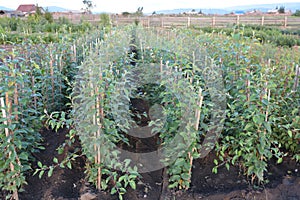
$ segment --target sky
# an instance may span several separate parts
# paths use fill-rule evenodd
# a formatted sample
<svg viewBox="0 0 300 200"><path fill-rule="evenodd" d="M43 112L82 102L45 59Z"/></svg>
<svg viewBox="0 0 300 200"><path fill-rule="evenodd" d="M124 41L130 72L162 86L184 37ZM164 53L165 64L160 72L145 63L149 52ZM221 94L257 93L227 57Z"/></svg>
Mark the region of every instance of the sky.
<svg viewBox="0 0 300 200"><path fill-rule="evenodd" d="M166 10L180 8L193 8L197 9L212 8L224 8L234 6L254 4L265 4L278 3L280 7L285 2L300 2L300 0L242 0L93 0L93 3L97 6L91 11L96 12L105 12L118 13L126 11L129 12L135 12L138 7L143 7L145 13L150 13L154 11L162 10ZM16 10L19 4L37 4L43 7L52 6L56 6L65 8L73 10L80 10L83 6L82 0L0 0L0 6L8 7Z"/></svg>

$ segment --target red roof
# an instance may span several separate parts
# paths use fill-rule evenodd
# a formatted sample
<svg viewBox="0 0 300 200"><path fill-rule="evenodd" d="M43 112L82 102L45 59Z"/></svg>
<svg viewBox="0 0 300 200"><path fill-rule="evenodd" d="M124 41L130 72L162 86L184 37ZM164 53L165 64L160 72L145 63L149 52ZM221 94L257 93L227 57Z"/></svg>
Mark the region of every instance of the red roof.
<svg viewBox="0 0 300 200"><path fill-rule="evenodd" d="M17 11L20 11L24 13L28 13L36 11L36 6L33 4L21 4L23 5L19 5L19 8L18 6Z"/></svg>

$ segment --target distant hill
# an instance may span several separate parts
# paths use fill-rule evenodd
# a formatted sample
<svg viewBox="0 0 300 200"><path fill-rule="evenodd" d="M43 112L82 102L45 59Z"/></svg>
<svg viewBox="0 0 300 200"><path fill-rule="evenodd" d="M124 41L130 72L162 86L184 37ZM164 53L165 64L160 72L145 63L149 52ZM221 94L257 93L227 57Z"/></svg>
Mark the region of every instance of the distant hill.
<svg viewBox="0 0 300 200"><path fill-rule="evenodd" d="M1 6L0 5L0 10L13 10L13 9Z"/></svg>
<svg viewBox="0 0 300 200"><path fill-rule="evenodd" d="M291 10L293 12L297 11L295 10L300 10L300 2L298 3L282 3L266 4L254 5L240 6L230 7L225 9L230 11L233 10L238 10L249 11L254 9L259 10L263 12L267 12L268 10L275 9L276 7L280 8L278 7L284 6L285 8L285 10Z"/></svg>
<svg viewBox="0 0 300 200"><path fill-rule="evenodd" d="M285 10L290 10L293 12L297 11L295 10L300 10L300 2L298 3L286 3L262 4L258 5L254 4L255 5L238 6L222 8L218 9L198 8L177 9L171 10L164 10L156 11L157 14L177 14L185 12L189 12L193 9L197 12L202 11L202 13L209 14L220 14L220 15L238 11L239 12L245 12L255 10L253 9L259 10L263 12L267 12L269 10L274 9L277 7L284 6L285 8Z"/></svg>
<svg viewBox="0 0 300 200"><path fill-rule="evenodd" d="M199 8L194 10L197 12L202 11L202 13L209 14L224 14L228 13L228 11L224 9L201 9ZM186 12L186 13L191 11L192 9L193 8L188 8L186 9L182 9L166 10L156 11L157 14L177 14Z"/></svg>
<svg viewBox="0 0 300 200"><path fill-rule="evenodd" d="M47 6L49 7L44 7L44 9L48 9L49 12L62 12L70 10L65 8L54 6Z"/></svg>

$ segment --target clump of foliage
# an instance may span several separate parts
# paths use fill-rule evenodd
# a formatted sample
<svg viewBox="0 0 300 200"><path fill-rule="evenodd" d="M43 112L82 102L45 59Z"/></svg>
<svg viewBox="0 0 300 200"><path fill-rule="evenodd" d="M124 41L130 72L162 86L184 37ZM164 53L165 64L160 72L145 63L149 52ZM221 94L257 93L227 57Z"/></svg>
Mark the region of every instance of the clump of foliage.
<svg viewBox="0 0 300 200"><path fill-rule="evenodd" d="M247 26L236 27L232 28L216 28L208 27L199 29L207 33L220 33L225 34L229 36L238 31L242 31L240 32L244 35L243 36L252 38L256 39L262 43L264 44L268 43L272 43L277 45L278 46L286 46L290 47L295 46L299 46L300 44L300 32L291 30L285 30L283 31L277 28L268 27L264 26L251 26L247 25Z"/></svg>
<svg viewBox="0 0 300 200"><path fill-rule="evenodd" d="M296 10L295 13L292 14L292 16L296 16L299 17L300 15L300 10Z"/></svg>
<svg viewBox="0 0 300 200"><path fill-rule="evenodd" d="M285 7L284 6L280 6L279 10L278 8L278 13L283 14L285 13Z"/></svg>
<svg viewBox="0 0 300 200"><path fill-rule="evenodd" d="M66 38L55 44L52 43L47 45L43 44L36 45L30 41L23 41L18 45L6 47L0 51L0 119L1 123L0 136L0 147L1 151L0 174L1 179L0 184L1 189L8 192L7 198L11 197L17 199L18 189L25 183L25 174L32 170L31 165L36 160L35 153L45 148L41 146L42 138L40 132L44 124L42 117L45 110L51 112L57 110L68 110L68 85L74 75L75 68L83 61L78 53L84 54L88 52L85 48L90 48L90 42L88 38L77 38L77 40L69 40Z"/></svg>
<svg viewBox="0 0 300 200"><path fill-rule="evenodd" d="M68 19L63 17L58 19L58 21L53 21L52 14L47 12L43 15L34 15L30 16L26 19L22 20L18 18L0 18L0 28L2 35L0 39L0 44L22 43L22 41L27 41L29 40L37 44L42 43L58 42L67 34L74 39L80 35L82 35L86 32L95 29L95 28L91 23L84 21L78 24L71 23Z"/></svg>
<svg viewBox="0 0 300 200"><path fill-rule="evenodd" d="M279 31L261 27L226 29L219 31L207 28L206 33L192 30L156 30L144 29L138 26L99 31L74 39L71 28L77 27L62 18L59 23L64 24L60 31L67 33L67 37L55 36L55 43L44 44L42 39L22 39L13 51L0 50L0 80L1 120L0 145L1 152L0 173L0 186L14 195L20 186L25 182L24 171L31 170L29 160L34 159L32 153L42 148L40 144L41 139L39 131L43 123L41 117L46 109L47 122L55 130L65 126L72 129L69 134L71 141L77 135L81 142L82 154L86 156L86 173L89 181L95 184L98 189L109 190L111 194L117 194L121 200L128 187L135 189L141 167L138 159L123 157L119 144L129 144L128 139L125 135L133 124L128 102L131 97L137 96L161 107L164 120L152 119L148 124L155 127L153 133L159 133L159 145L165 156L157 161L166 167L169 180L168 187L175 190L189 189L192 175L193 160L202 156L214 149L218 157L214 162L216 166L211 170L216 173L219 167L224 165L229 171L231 165L239 165L252 182L265 180L269 161L275 158L280 165L286 155L300 161L299 134L300 71L299 67L300 53L286 47L277 47L267 40L274 41L280 35L280 46L292 46L298 42L291 35L284 35ZM8 30L14 28L18 20L10 22L0 20L1 27L0 32L3 42L12 35L7 34ZM28 19L33 28L32 33L42 32L41 22L49 23L39 15ZM35 173L41 176L47 171L50 177L54 168L60 165L54 157L55 166L46 166L39 162ZM60 164L71 167L70 159ZM139 56L134 55L129 49L135 48ZM135 92L142 88L144 93Z"/></svg>
<svg viewBox="0 0 300 200"><path fill-rule="evenodd" d="M109 14L103 13L101 14L100 15L100 23L101 27L107 28L111 27L111 20Z"/></svg>
<svg viewBox="0 0 300 200"><path fill-rule="evenodd" d="M216 160L216 166L230 163L233 164L240 163L245 169L246 174L252 177L252 181L257 180L264 181L264 172L267 172L268 161L273 158L277 158L280 164L284 156L288 155L292 156L295 160L299 161L300 150L298 145L299 137L299 88L296 83L299 78L299 66L298 68L299 53L289 49L275 48L271 45L259 45L252 40L243 37L241 33L235 33L228 37L221 36L219 39L216 38L209 42L212 49L211 53L220 63L224 71L224 77L228 91L228 108L227 115L221 141L218 148L218 152L221 164ZM286 112L291 113L292 117L287 117ZM288 109L287 105L291 105Z"/></svg>

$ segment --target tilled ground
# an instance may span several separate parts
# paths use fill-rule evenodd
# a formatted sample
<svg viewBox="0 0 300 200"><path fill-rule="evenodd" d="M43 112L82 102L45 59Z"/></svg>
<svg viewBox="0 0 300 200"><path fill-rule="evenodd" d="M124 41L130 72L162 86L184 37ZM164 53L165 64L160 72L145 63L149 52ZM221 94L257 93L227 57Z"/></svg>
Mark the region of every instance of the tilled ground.
<svg viewBox="0 0 300 200"><path fill-rule="evenodd" d="M283 163L278 165L275 161L270 163L267 177L270 183L254 187L247 178L243 175L238 167L230 167L230 172L224 167L220 167L217 174L212 174L212 169L214 165L213 161L215 157L215 153L211 152L206 158L195 160L193 170L193 176L190 190L182 192L173 192L165 189L164 169L142 174L142 178L138 181L137 190L129 189L124 198L126 200L187 200L197 199L218 200L224 199L229 200L300 200L300 164L292 160L288 157L284 159ZM41 180L36 176L29 175L27 178L28 185L24 186L24 192L20 193L20 200L89 200L93 199L106 200L118 200L117 196L112 196L107 192L96 192L93 187L86 182L84 178L84 158L78 158L72 165L72 169L64 168L59 168L55 169L51 177L43 176ZM63 155L57 155L56 148L64 142L67 130L61 130L57 133L46 129L42 132L46 149L36 156L42 163L50 165L54 156L63 159ZM130 137L130 140L133 144L131 150L137 152L150 151L156 148L158 137L146 139L139 139ZM136 112L148 112L148 107L143 106L144 102L141 100L134 100L134 105ZM143 126L147 124L147 119L142 118L139 125ZM66 147L65 153L73 150Z"/></svg>

